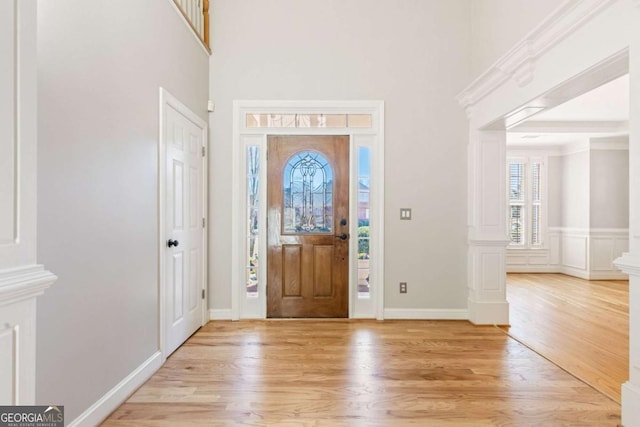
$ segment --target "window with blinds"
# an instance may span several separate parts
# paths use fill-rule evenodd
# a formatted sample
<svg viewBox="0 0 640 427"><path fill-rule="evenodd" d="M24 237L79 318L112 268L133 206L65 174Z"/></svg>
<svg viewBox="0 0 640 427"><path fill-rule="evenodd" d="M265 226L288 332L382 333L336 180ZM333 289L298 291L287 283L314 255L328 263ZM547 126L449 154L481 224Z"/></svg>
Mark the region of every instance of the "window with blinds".
<svg viewBox="0 0 640 427"><path fill-rule="evenodd" d="M537 159L520 158L509 160L507 173L508 177L508 233L511 247L531 248L541 246L543 242L542 229L543 218L542 193L542 161Z"/></svg>

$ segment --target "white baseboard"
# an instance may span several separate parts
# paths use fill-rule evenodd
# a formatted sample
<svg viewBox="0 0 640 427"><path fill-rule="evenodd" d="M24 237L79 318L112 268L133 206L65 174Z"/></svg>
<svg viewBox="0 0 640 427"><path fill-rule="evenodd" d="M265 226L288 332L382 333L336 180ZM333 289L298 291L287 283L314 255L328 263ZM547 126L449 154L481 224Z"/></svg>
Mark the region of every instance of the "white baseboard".
<svg viewBox="0 0 640 427"><path fill-rule="evenodd" d="M618 271L591 271L589 275L589 280L629 280L629 276L625 273Z"/></svg>
<svg viewBox="0 0 640 427"><path fill-rule="evenodd" d="M558 266L522 266L506 265L506 273L562 273L562 268Z"/></svg>
<svg viewBox="0 0 640 427"><path fill-rule="evenodd" d="M209 309L209 320L232 320L232 310L230 309Z"/></svg>
<svg viewBox="0 0 640 427"><path fill-rule="evenodd" d="M579 278L586 280L590 280L590 277L588 271L581 269L576 268L567 266L564 266L560 269L560 273L570 276L576 277Z"/></svg>
<svg viewBox="0 0 640 427"><path fill-rule="evenodd" d="M566 266L557 267L511 266L508 265L506 269L507 273L558 273L580 278L586 280L628 280L628 275L617 270L592 271L588 272L584 270Z"/></svg>
<svg viewBox="0 0 640 427"><path fill-rule="evenodd" d="M468 320L468 309L415 309L393 308L386 308L384 311L384 319L405 319L434 320Z"/></svg>
<svg viewBox="0 0 640 427"><path fill-rule="evenodd" d="M157 351L112 389L68 425L70 427L92 427L98 425L112 413L116 409L134 392L150 378L162 365L163 361L161 352Z"/></svg>

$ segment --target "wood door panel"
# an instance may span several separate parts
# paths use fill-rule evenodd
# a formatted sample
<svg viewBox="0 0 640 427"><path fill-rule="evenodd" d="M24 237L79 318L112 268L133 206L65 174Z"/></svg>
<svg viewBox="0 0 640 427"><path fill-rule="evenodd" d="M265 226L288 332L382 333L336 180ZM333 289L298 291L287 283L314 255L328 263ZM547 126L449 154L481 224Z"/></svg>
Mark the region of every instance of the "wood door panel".
<svg viewBox="0 0 640 427"><path fill-rule="evenodd" d="M314 292L313 294L314 298L331 297L334 295L333 282L333 269L334 249L334 245L317 245L313 247L313 268L314 276L313 280L314 284Z"/></svg>
<svg viewBox="0 0 640 427"><path fill-rule="evenodd" d="M302 297L302 245L283 245L282 248L283 271L282 290L282 297Z"/></svg>
<svg viewBox="0 0 640 427"><path fill-rule="evenodd" d="M348 287L349 241L338 238L342 233L349 235L349 136L268 136L268 179L267 202L268 209L267 300L267 317L348 317ZM316 187L317 181L312 180L306 184L294 183L293 178L284 178L285 170L293 176L294 169L286 169L290 159L298 157L302 163L308 158L300 153L307 153L320 163L326 161L322 168L306 169L307 177L319 173L326 178L321 187ZM310 201L304 208L290 206L295 197ZM292 221L286 228L283 220ZM285 202L288 210L284 216Z"/></svg>

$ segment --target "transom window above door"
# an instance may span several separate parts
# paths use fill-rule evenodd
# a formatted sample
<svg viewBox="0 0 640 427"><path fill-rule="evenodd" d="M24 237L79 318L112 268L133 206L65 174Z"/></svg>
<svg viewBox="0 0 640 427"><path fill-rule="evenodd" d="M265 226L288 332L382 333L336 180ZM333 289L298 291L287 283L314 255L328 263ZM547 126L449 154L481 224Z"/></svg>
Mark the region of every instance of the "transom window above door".
<svg viewBox="0 0 640 427"><path fill-rule="evenodd" d="M291 114L269 113L247 113L245 116L245 123L247 128L372 128L373 124L373 118L371 114Z"/></svg>

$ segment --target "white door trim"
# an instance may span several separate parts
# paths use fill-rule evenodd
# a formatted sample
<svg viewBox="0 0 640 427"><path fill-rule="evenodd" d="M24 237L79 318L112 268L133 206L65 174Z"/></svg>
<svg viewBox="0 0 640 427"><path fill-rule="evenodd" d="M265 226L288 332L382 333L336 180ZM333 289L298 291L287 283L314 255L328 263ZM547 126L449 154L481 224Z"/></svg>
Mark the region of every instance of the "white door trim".
<svg viewBox="0 0 640 427"><path fill-rule="evenodd" d="M358 144L371 147L371 231L372 237L370 245L372 267L370 274L372 284L370 306L360 310L356 309L356 294L355 290L357 257L352 256L350 261L349 316L383 319L384 283L384 101L324 101L242 100L233 103L232 177L232 233L231 280L232 302L231 319L236 320L243 318L266 318L266 268L259 269L259 298L251 303L253 310L243 310L247 298L244 290L246 241L245 220L247 205L245 184L246 170L246 140L259 147L262 160L266 159L266 135L350 135L351 166L350 170L351 236L357 236L357 192L357 170L354 156ZM247 113L322 114L371 114L373 119L372 128L348 128L342 129L320 128L247 128L244 118ZM261 167L259 198L266 202L266 168ZM260 233L264 236L266 232L266 213L263 208L260 217ZM357 254L357 238L351 238L350 253ZM261 239L260 253L266 254L266 239Z"/></svg>
<svg viewBox="0 0 640 427"><path fill-rule="evenodd" d="M170 106L203 130L202 138L204 150L203 163L203 210L202 215L205 220L205 226L202 230L204 242L203 247L202 278L203 290L207 288L208 265L207 261L208 235L207 231L209 222L207 217L208 195L208 124L165 89L160 86L159 93L159 127L158 150L158 280L158 334L159 348L163 362L167 357L166 321L165 268L165 244L167 237L165 233L165 209L166 163L165 159L166 153L166 138L165 121L166 107ZM201 326L208 321L206 297L202 303Z"/></svg>

